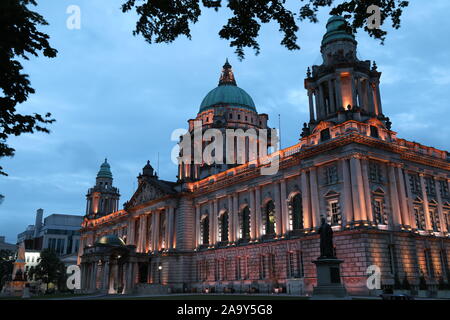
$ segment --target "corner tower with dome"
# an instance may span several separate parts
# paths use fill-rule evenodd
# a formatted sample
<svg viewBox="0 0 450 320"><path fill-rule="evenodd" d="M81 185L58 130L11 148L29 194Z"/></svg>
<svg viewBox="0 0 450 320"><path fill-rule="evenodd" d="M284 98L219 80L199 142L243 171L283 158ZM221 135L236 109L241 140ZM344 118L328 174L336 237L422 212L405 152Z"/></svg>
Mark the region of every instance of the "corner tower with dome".
<svg viewBox="0 0 450 320"><path fill-rule="evenodd" d="M426 282L431 295L436 293L440 281L450 282L450 158L448 152L397 137L388 118L389 105L382 105L380 86L381 74L374 63L357 59L357 42L343 17L333 16L328 21L321 45L322 64L308 69L304 85L310 102L303 107L310 112L309 119L305 119L298 144L273 152L270 157L278 157L279 170L271 175L261 175L262 161L248 161L242 164L180 164L177 180L172 182L159 179L148 162L138 177L138 188L122 210L98 209L119 193L112 189L112 178L107 161L103 164L97 178L97 185L88 192L88 214L83 222L80 254L83 290L88 292L191 293L269 293L279 292L298 295L311 294L317 283L316 268L312 262L320 255L318 230L323 216L333 229L336 258L344 260L340 266L341 277L349 295L379 295L378 290L367 287L368 267L379 267L382 288L394 287L407 282L416 291ZM257 113L254 100L238 85L228 60L223 67L218 86L205 96L195 119L188 120L191 137L194 130L218 129L219 137L227 129L268 129L267 115ZM208 146L209 141L201 141L201 151Z"/></svg>
<svg viewBox="0 0 450 320"><path fill-rule="evenodd" d="M86 216L93 218L104 216L116 211L119 210L119 202L120 196L119 189L113 186L113 178L109 163L106 158L105 161L101 164L100 169L97 174L95 186L89 189L86 196L87 200L86 205Z"/></svg>

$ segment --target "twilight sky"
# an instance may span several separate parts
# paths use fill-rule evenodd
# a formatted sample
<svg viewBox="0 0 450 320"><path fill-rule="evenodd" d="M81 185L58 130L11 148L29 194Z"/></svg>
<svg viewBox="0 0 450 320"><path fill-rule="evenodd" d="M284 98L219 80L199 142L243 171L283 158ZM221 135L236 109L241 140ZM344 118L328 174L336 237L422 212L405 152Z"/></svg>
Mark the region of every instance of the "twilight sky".
<svg viewBox="0 0 450 320"><path fill-rule="evenodd" d="M174 143L170 134L177 128L186 128L188 119L195 117L203 97L216 86L223 63L228 56L233 67L238 85L252 95L259 113L268 113L270 127L278 127L278 113L281 117L283 148L298 142L302 124L308 121L308 106L303 81L308 66L321 63L320 44L328 17L324 11L318 24L301 23L299 35L300 51L291 52L279 45L281 38L276 25L263 25L259 39L262 51L258 57L249 49L246 59L240 63L227 41L219 39L217 33L228 17L227 8L218 13L207 9L193 28L192 41L182 38L169 45L149 45L140 36L134 37L132 33L136 19L133 13L121 13L120 4L125 0L39 0L38 10L51 25L42 29L51 36L51 44L60 52L56 59L34 58L24 64L36 93L20 108L26 112L51 112L58 121L50 127L52 134L25 135L8 140L16 150L15 158L0 160L1 165L9 173L9 177L0 177L0 193L6 197L0 207L0 235L5 235L8 242L15 243L17 234L33 223L36 209L44 208L44 216L54 213L84 215L86 190L95 183L95 176L103 159L107 157L112 169L115 185L121 189L121 204L128 200L137 186L136 176L149 159L156 169L158 152L160 156L159 176L167 180L176 180L176 166L169 160ZM401 29L390 32L384 46L361 32L357 35L360 59L376 60L382 75L381 90L384 113L392 119L394 129L400 137L445 150L450 150L450 128L448 124L450 108L450 42L448 37L450 4L448 0L412 1L403 16ZM68 5L78 5L81 9L81 30L66 29ZM289 4L296 8L298 1L291 0Z"/></svg>

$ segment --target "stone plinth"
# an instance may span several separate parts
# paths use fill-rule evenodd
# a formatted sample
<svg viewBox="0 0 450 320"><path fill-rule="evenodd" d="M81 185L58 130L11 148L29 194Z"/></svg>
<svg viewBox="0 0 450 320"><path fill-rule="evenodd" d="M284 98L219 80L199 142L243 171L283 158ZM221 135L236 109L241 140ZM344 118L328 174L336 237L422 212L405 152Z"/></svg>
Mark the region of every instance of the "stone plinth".
<svg viewBox="0 0 450 320"><path fill-rule="evenodd" d="M320 258L312 262L316 265L317 275L317 286L313 288L313 299L343 299L348 298L347 292L345 287L342 283L340 273L340 264L344 261L339 259L329 258Z"/></svg>

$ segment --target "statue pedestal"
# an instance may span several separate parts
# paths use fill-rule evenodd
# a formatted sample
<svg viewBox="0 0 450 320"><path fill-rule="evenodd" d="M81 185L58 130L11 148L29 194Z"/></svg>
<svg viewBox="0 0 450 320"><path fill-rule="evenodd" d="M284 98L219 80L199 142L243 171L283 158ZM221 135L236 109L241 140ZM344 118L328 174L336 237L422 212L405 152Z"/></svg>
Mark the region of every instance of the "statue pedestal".
<svg viewBox="0 0 450 320"><path fill-rule="evenodd" d="M320 258L312 262L316 265L317 275L317 286L313 288L313 292L312 299L322 300L323 299L349 299L345 287L342 283L340 273L340 264L344 261L334 258Z"/></svg>

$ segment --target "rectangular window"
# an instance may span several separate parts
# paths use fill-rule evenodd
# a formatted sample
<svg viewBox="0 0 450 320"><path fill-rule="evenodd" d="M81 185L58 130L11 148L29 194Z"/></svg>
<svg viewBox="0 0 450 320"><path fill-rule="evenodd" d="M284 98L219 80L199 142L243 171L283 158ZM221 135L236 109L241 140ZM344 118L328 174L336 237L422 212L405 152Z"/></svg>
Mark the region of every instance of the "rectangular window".
<svg viewBox="0 0 450 320"><path fill-rule="evenodd" d="M389 265L391 274L394 275L397 273L397 261L396 250L394 245L390 245L388 246L389 256Z"/></svg>
<svg viewBox="0 0 450 320"><path fill-rule="evenodd" d="M410 184L411 192L418 194L419 194L423 191L421 191L421 186L419 176L416 174L410 174L409 179L410 177Z"/></svg>
<svg viewBox="0 0 450 320"><path fill-rule="evenodd" d="M381 175L381 168L379 164L374 162L370 162L369 165L369 178L372 182L376 182L377 183L382 182Z"/></svg>
<svg viewBox="0 0 450 320"><path fill-rule="evenodd" d="M430 209L429 213L430 217L431 226L434 232L440 232L440 224L438 212L435 208L430 208Z"/></svg>
<svg viewBox="0 0 450 320"><path fill-rule="evenodd" d="M294 252L288 252L287 255L288 259L287 268L287 272L288 278L292 278L296 276L295 263L294 265L295 259Z"/></svg>
<svg viewBox="0 0 450 320"><path fill-rule="evenodd" d="M434 278L435 274L434 272L434 268L431 255L430 249L427 249L424 251L426 266L428 276Z"/></svg>
<svg viewBox="0 0 450 320"><path fill-rule="evenodd" d="M266 269L267 265L266 263L266 259L264 255L261 255L260 258L260 279L266 279L267 277L267 273Z"/></svg>
<svg viewBox="0 0 450 320"><path fill-rule="evenodd" d="M436 195L435 182L433 178L429 177L430 178L425 178L425 184L427 195L433 196Z"/></svg>
<svg viewBox="0 0 450 320"><path fill-rule="evenodd" d="M381 199L375 199L373 203L373 213L374 211L375 222L379 225L385 225L388 223L385 221L384 208L384 201Z"/></svg>
<svg viewBox="0 0 450 320"><path fill-rule="evenodd" d="M303 255L301 251L297 251L297 255L298 271L298 276L299 278L303 278L304 276L304 270Z"/></svg>
<svg viewBox="0 0 450 320"><path fill-rule="evenodd" d="M416 226L417 230L425 230L425 219L423 211L423 208L420 206L416 206L414 207L414 211Z"/></svg>
<svg viewBox="0 0 450 320"><path fill-rule="evenodd" d="M242 278L241 262L241 258L239 257L237 257L236 260L236 278L237 280L241 280Z"/></svg>
<svg viewBox="0 0 450 320"><path fill-rule="evenodd" d="M334 165L325 168L325 183L328 184L333 184L338 182L337 169L338 168Z"/></svg>
<svg viewBox="0 0 450 320"><path fill-rule="evenodd" d="M440 181L440 191L443 198L449 198L449 189L448 182L446 181Z"/></svg>
<svg viewBox="0 0 450 320"><path fill-rule="evenodd" d="M333 226L337 226L342 224L342 219L340 211L339 202L337 199L333 199L335 200L330 200L328 203L328 222Z"/></svg>

